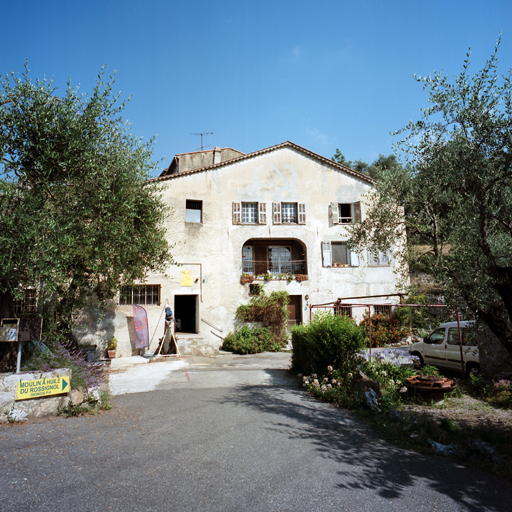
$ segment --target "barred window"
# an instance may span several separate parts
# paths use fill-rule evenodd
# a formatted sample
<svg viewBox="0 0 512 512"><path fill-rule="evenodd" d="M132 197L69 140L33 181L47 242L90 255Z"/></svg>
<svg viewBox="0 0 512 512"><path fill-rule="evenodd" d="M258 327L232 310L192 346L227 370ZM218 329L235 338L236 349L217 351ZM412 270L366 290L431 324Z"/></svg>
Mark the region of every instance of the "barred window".
<svg viewBox="0 0 512 512"><path fill-rule="evenodd" d="M126 286L121 288L119 302L120 305L160 305L160 295L161 285L133 285L131 286Z"/></svg>
<svg viewBox="0 0 512 512"><path fill-rule="evenodd" d="M350 306L346 306L342 305L338 308L334 307L334 311L335 315L343 316L352 317L352 307Z"/></svg>
<svg viewBox="0 0 512 512"><path fill-rule="evenodd" d="M391 306L381 305L376 305L378 306L374 306L374 313L378 315L382 315L389 316L391 315Z"/></svg>
<svg viewBox="0 0 512 512"><path fill-rule="evenodd" d="M37 307L37 293L36 289L25 289L23 292L23 298L19 300L14 300L14 309L16 315L31 314L36 313Z"/></svg>

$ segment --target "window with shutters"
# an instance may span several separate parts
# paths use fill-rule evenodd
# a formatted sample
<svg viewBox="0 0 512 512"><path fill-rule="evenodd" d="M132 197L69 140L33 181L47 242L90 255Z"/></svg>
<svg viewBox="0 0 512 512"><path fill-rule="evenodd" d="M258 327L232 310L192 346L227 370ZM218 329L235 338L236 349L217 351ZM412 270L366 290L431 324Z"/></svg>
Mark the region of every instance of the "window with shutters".
<svg viewBox="0 0 512 512"><path fill-rule="evenodd" d="M284 202L280 203L273 203L273 224L306 224L306 207L305 203L293 203Z"/></svg>
<svg viewBox="0 0 512 512"><path fill-rule="evenodd" d="M350 251L346 244L342 242L323 242L322 245L323 267L340 267L359 266L359 258L356 252Z"/></svg>
<svg viewBox="0 0 512 512"><path fill-rule="evenodd" d="M202 201L192 200L186 200L186 222L197 223L202 223Z"/></svg>
<svg viewBox="0 0 512 512"><path fill-rule="evenodd" d="M383 252L379 251L378 253L374 253L368 252L368 266L390 266L390 251Z"/></svg>
<svg viewBox="0 0 512 512"><path fill-rule="evenodd" d="M250 202L233 202L233 224L267 224L266 211L266 203Z"/></svg>
<svg viewBox="0 0 512 512"><path fill-rule="evenodd" d="M360 202L350 203L338 203L334 202L330 204L330 220L332 224L350 224L361 221L361 209Z"/></svg>

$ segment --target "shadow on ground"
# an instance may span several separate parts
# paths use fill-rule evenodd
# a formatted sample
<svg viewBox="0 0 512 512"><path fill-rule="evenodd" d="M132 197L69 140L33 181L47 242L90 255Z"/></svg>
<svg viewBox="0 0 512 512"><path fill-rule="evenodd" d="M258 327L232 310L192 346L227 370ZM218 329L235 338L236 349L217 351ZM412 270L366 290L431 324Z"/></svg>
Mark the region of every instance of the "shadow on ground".
<svg viewBox="0 0 512 512"><path fill-rule="evenodd" d="M379 439L367 425L357 419L349 412L315 400L298 388L298 380L291 376L287 380L284 370L267 370L271 383L275 382L277 386L242 386L235 388L229 396L219 402L241 405L274 414L267 428L292 438L308 439L323 457L335 461L339 466L340 481L338 488L375 490L381 497L389 499L400 499L408 487L416 487L420 481L432 489L451 498L465 509L477 512L484 509L494 511L512 510L512 484L507 480L487 474L479 470L467 468L445 459L424 455L396 447ZM288 381L289 385L283 388L283 381Z"/></svg>

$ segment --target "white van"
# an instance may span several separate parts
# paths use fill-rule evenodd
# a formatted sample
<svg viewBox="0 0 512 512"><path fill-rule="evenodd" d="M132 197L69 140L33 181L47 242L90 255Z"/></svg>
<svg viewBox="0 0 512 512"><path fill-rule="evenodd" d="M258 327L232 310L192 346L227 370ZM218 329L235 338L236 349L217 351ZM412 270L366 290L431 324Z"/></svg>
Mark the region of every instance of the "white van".
<svg viewBox="0 0 512 512"><path fill-rule="evenodd" d="M461 362L459 340L459 334L457 322L448 322L441 325L422 341L414 344L409 347L409 355L418 357L420 366L426 364L461 372ZM462 340L462 348L465 373L480 371L479 352L476 339L475 325L475 321L460 321Z"/></svg>

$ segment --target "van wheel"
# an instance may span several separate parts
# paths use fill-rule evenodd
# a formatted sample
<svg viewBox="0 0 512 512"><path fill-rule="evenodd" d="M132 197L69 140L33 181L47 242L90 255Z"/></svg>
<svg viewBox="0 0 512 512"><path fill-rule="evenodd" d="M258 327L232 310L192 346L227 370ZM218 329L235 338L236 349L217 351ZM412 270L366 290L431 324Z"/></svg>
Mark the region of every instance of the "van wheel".
<svg viewBox="0 0 512 512"><path fill-rule="evenodd" d="M475 363L468 363L466 367L466 372L468 376L471 375L479 375L480 373L480 368L479 364Z"/></svg>
<svg viewBox="0 0 512 512"><path fill-rule="evenodd" d="M419 359L415 359L413 365L415 369L420 369L424 366L424 362L422 357L420 353L416 352L414 353L412 353L411 356L414 356L418 358Z"/></svg>

